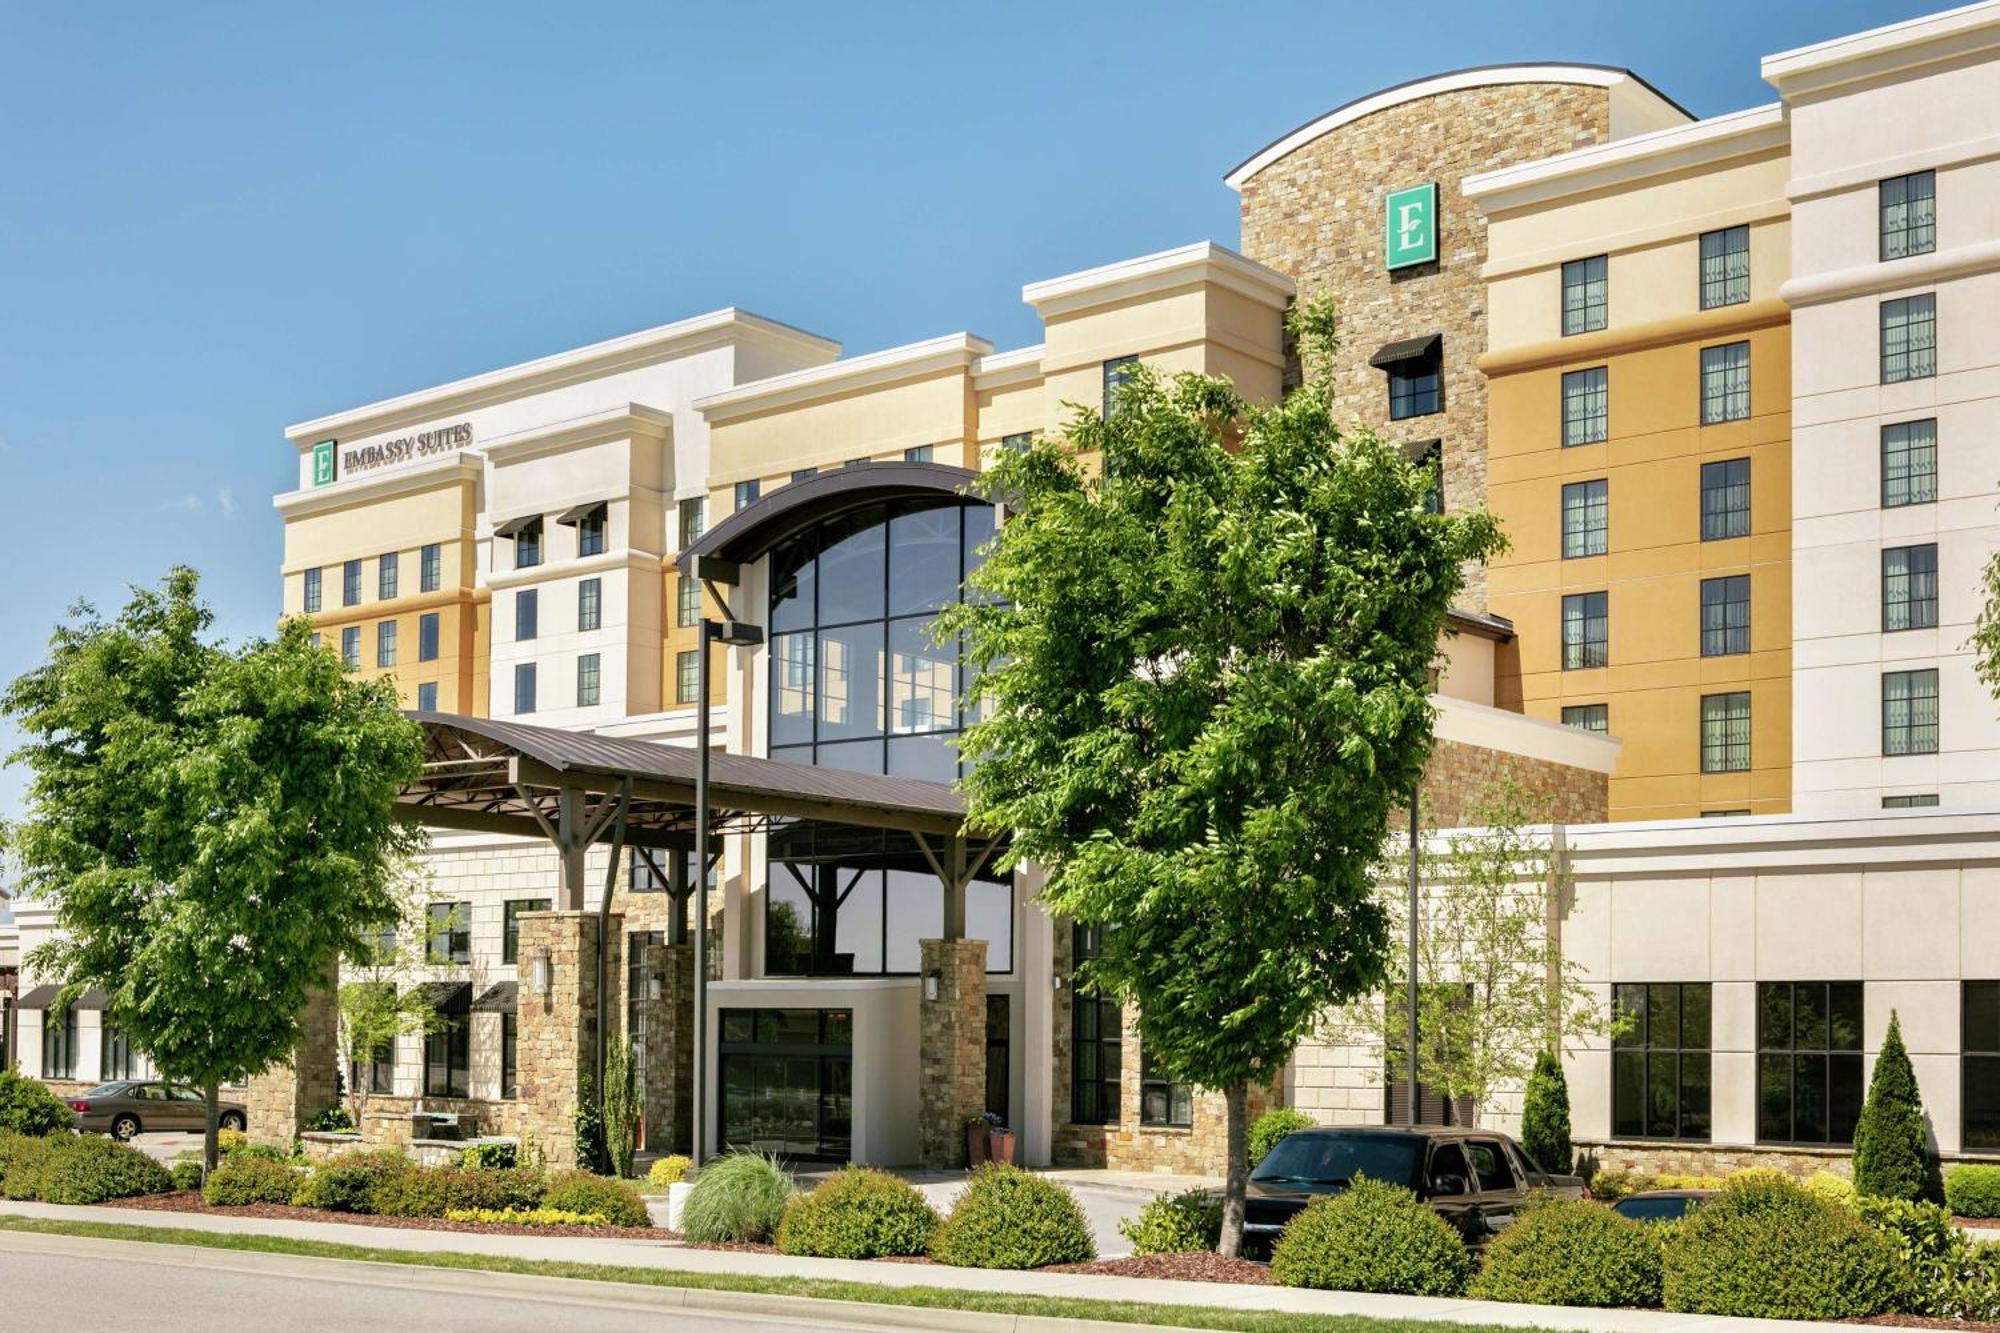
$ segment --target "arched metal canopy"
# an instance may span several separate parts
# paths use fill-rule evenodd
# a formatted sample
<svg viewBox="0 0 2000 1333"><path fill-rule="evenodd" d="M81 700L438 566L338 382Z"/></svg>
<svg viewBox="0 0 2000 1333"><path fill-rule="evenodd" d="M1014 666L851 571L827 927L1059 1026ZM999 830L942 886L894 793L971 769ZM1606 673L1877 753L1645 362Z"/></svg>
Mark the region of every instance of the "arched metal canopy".
<svg viewBox="0 0 2000 1333"><path fill-rule="evenodd" d="M875 502L931 496L964 497L968 485L980 475L969 469L942 464L907 462L863 462L849 464L781 487L720 522L681 552L676 562L679 572L693 576L697 560L719 560L741 565L755 560L788 538L822 520Z"/></svg>

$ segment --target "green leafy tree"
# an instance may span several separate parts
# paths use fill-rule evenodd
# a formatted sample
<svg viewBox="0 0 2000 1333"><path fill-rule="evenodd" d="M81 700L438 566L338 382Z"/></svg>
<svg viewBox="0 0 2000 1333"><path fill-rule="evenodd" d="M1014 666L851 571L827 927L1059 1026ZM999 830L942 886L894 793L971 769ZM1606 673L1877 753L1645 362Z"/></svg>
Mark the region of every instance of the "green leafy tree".
<svg viewBox="0 0 2000 1333"><path fill-rule="evenodd" d="M345 956L337 999L338 1019L337 1045L343 1068L349 1072L346 1091L352 1126L360 1130L369 1090L362 1072L382 1051L392 1052L398 1039L406 1035L428 1036L444 1030L450 1022L421 988L411 984L420 968L429 963L427 933L432 927L427 910L411 895L400 896L397 924L384 929ZM462 908L453 907L451 915L437 925L444 930L463 928Z"/></svg>
<svg viewBox="0 0 2000 1333"><path fill-rule="evenodd" d="M1854 1180L1859 1195L1915 1201L1925 1193L1931 1170L1922 1104L1914 1070L1902 1038L1898 1016L1892 1011L1887 1033L1877 1057L1866 1098L1854 1137Z"/></svg>
<svg viewBox="0 0 2000 1333"><path fill-rule="evenodd" d="M1326 1007L1371 990L1382 978L1386 917L1371 881L1390 815L1416 783L1432 744L1431 666L1465 567L1503 545L1489 515L1427 512L1428 476L1373 432L1337 428L1331 392L1332 307L1315 302L1295 322L1308 379L1279 405L1250 405L1224 379L1135 371L1105 418L1078 408L1062 438L1005 454L977 484L1009 511L964 605L943 616L940 634L964 633L985 718L968 729L964 749L979 760L965 782L972 825L1012 831L1011 858L1046 868L1045 903L1059 915L1112 928L1078 980L1139 1005L1139 1038L1158 1069L1223 1094L1228 1108L1224 1254L1240 1248L1246 1171L1247 1089L1273 1080Z"/></svg>
<svg viewBox="0 0 2000 1333"><path fill-rule="evenodd" d="M1569 1100L1565 1074L1560 1059L1548 1050L1538 1053L1526 1086L1523 1112L1521 1146L1533 1162L1547 1172L1563 1174L1571 1170L1574 1155Z"/></svg>
<svg viewBox="0 0 2000 1333"><path fill-rule="evenodd" d="M351 679L332 652L311 645L304 621L287 621L276 637L231 648L207 638L212 622L191 569L175 568L158 588L138 590L115 620L80 604L56 631L45 663L15 681L0 698L26 739L12 758L29 769L28 813L7 835L28 895L53 906L61 932L32 957L37 972L61 979L66 996L97 986L108 995L108 1017L169 1076L205 1089L208 1104L206 1161L216 1161L217 1089L287 1059L298 1044L305 1001L369 933L396 918L392 882L420 844L420 829L393 816L396 791L421 771L420 729L400 715L392 683Z"/></svg>

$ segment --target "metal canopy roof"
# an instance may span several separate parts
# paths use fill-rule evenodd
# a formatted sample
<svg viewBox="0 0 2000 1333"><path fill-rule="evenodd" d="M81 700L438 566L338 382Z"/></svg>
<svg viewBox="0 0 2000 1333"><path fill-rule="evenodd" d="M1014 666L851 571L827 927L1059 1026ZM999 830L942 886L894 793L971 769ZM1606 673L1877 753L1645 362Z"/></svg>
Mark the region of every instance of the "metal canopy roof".
<svg viewBox="0 0 2000 1333"><path fill-rule="evenodd" d="M962 495L979 474L967 469L934 462L854 462L780 487L718 523L680 553L676 564L682 573L691 573L696 558L717 558L742 563L757 559L783 540L824 518L880 500Z"/></svg>
<svg viewBox="0 0 2000 1333"><path fill-rule="evenodd" d="M1377 368L1383 368L1430 356L1441 343L1441 334L1435 332L1387 343L1368 360L1370 365Z"/></svg>

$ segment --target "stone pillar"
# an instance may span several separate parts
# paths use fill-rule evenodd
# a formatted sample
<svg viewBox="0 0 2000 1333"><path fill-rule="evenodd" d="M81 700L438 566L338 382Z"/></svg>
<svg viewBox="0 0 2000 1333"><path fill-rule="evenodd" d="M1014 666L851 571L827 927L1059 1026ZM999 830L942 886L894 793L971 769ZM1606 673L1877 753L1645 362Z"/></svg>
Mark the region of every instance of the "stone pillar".
<svg viewBox="0 0 2000 1333"><path fill-rule="evenodd" d="M649 1152L686 1153L690 1149L692 1133L693 1005L695 954L692 943L653 945L646 963L646 976L661 980L661 1000L647 1002L650 1006L646 1030L646 1086L643 1093Z"/></svg>
<svg viewBox="0 0 2000 1333"><path fill-rule="evenodd" d="M523 1135L554 1169L576 1166L574 1118L582 1074L595 1072L598 1000L595 988L599 918L595 912L553 911L520 915L517 1065L519 1121ZM609 947L605 968L607 993L615 1003L621 981L623 917L615 914L608 917ZM544 951L548 954L550 983L547 994L534 993L535 958Z"/></svg>
<svg viewBox="0 0 2000 1333"><path fill-rule="evenodd" d="M931 1170L966 1167L965 1121L985 1110L985 978L987 943L982 939L920 940L922 987L920 994L920 1163ZM929 998L934 983L936 998Z"/></svg>
<svg viewBox="0 0 2000 1333"><path fill-rule="evenodd" d="M245 1099L248 1137L254 1142L289 1149L297 1136L320 1114L337 1104L339 1098L338 1075L339 1063L337 995L338 967L331 969L324 984L311 990L301 1017L301 1039L290 1060L270 1067L250 1079Z"/></svg>

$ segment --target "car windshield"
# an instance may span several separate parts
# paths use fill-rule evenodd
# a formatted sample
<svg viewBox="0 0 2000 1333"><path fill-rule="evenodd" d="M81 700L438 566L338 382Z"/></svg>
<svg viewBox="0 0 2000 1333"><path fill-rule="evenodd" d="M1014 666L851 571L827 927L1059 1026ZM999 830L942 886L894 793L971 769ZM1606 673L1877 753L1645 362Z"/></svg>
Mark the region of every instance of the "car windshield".
<svg viewBox="0 0 2000 1333"><path fill-rule="evenodd" d="M86 1098L95 1097L109 1097L121 1094L129 1087L129 1082L116 1082L106 1083L90 1089L81 1095Z"/></svg>
<svg viewBox="0 0 2000 1333"><path fill-rule="evenodd" d="M1614 1210L1627 1217L1641 1221L1673 1221L1682 1218L1696 1206L1699 1200L1685 1195L1653 1198L1627 1198L1616 1205Z"/></svg>
<svg viewBox="0 0 2000 1333"><path fill-rule="evenodd" d="M1276 1145L1252 1173L1251 1179L1267 1183L1345 1184L1360 1176L1415 1187L1422 1159L1424 1139L1415 1135L1306 1132L1292 1134Z"/></svg>

